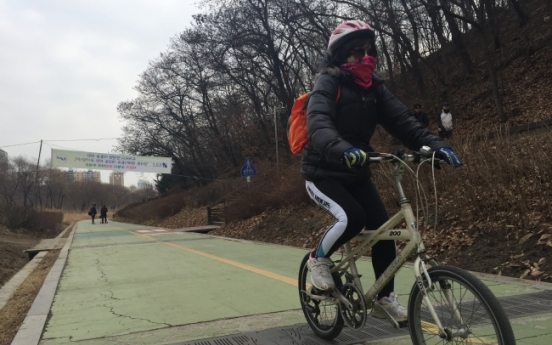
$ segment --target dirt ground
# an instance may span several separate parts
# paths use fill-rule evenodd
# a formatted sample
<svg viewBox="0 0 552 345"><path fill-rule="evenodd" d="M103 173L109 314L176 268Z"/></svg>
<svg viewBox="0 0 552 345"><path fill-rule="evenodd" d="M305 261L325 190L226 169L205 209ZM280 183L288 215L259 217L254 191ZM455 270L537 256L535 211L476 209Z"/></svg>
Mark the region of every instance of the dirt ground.
<svg viewBox="0 0 552 345"><path fill-rule="evenodd" d="M23 229L13 230L8 230L6 227L0 226L0 288L14 275L29 262L28 257L23 252L23 250L32 248L44 238L53 238L69 226L79 220L88 218L80 213L65 212L63 221L55 231L49 231L47 234ZM39 265L27 278L20 286L13 296L0 311L0 345L9 345L12 341L39 291L50 269L53 265L59 254L59 250L51 251L44 257ZM62 236L66 237L70 234L71 228Z"/></svg>
<svg viewBox="0 0 552 345"><path fill-rule="evenodd" d="M21 231L10 231L6 228L0 226L0 286L2 286L28 262L28 257L21 252L24 250L32 248L41 240L33 234L29 234Z"/></svg>
<svg viewBox="0 0 552 345"><path fill-rule="evenodd" d="M39 291L48 273L59 255L59 250L51 251L44 257L39 265L27 278L16 291L14 295L0 311L0 345L9 345L12 341Z"/></svg>

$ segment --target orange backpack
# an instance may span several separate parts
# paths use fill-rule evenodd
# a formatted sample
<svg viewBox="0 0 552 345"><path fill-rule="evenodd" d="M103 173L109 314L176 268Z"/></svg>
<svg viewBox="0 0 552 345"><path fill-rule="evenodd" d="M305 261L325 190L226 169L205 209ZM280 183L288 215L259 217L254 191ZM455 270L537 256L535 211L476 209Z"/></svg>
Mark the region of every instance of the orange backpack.
<svg viewBox="0 0 552 345"><path fill-rule="evenodd" d="M288 120L287 131L288 140L291 152L294 154L301 154L304 147L308 141L306 124L307 114L306 114L308 102L310 98L310 93L306 92L295 99L292 107L291 114ZM338 92L336 102L338 101L341 93L340 87L338 87Z"/></svg>

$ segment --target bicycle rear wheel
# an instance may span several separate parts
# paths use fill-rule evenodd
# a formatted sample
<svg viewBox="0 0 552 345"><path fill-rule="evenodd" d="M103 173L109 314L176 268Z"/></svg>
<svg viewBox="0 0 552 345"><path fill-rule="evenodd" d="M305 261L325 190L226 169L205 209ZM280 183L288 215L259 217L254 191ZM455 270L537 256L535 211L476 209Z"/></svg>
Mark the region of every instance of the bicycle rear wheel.
<svg viewBox="0 0 552 345"><path fill-rule="evenodd" d="M508 318L496 297L492 293L480 280L465 270L452 266L436 266L428 270L433 286L428 289L429 300L445 330L445 334L440 336L438 328L423 298L419 285L415 283L412 289L408 305L408 318L412 342L416 345L421 344L428 345L449 343L514 345L516 341ZM423 282L427 285L425 278Z"/></svg>
<svg viewBox="0 0 552 345"><path fill-rule="evenodd" d="M340 314L339 307L339 302L332 297L326 296L321 292L313 291L313 294L323 296L324 300L317 300L308 295L308 291L311 291L311 284L310 271L308 270L307 263L310 254L308 253L302 261L300 266L298 283L300 303L307 322L312 330L320 337L327 340L332 340L340 334L344 326L344 322ZM338 275L334 273L333 275L337 290L342 288L342 282Z"/></svg>

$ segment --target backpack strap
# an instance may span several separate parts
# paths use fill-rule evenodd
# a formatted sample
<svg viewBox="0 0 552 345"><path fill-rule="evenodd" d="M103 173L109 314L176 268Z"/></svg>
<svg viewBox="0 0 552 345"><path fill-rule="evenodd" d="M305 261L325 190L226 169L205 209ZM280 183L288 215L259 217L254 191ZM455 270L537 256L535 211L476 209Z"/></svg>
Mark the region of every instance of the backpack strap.
<svg viewBox="0 0 552 345"><path fill-rule="evenodd" d="M312 93L309 92L309 94L301 110L306 110L309 101L312 94ZM339 84L338 87L336 100L335 102L337 103L341 95L341 88Z"/></svg>

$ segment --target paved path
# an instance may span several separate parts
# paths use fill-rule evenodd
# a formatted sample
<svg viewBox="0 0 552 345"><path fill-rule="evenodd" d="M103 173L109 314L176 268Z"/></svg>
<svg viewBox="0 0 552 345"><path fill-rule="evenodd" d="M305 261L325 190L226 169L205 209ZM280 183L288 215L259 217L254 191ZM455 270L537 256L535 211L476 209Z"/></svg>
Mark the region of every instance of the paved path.
<svg viewBox="0 0 552 345"><path fill-rule="evenodd" d="M51 308L51 314L40 341L42 345L65 344L175 344L194 340L262 330L306 323L299 308L296 280L299 264L306 251L302 249L215 237L203 234L169 231L143 226L113 222L92 225L87 220L77 223L67 259ZM549 312L518 318L512 320L518 344L552 344L552 306ZM488 276L484 280L498 297L535 293L552 288L547 284ZM396 289L405 305L412 283L412 271L404 267L399 273ZM368 285L373 279L370 261L360 261L363 282ZM393 344L410 344L409 338L404 336L392 340ZM379 340L373 344L384 344L390 340Z"/></svg>

